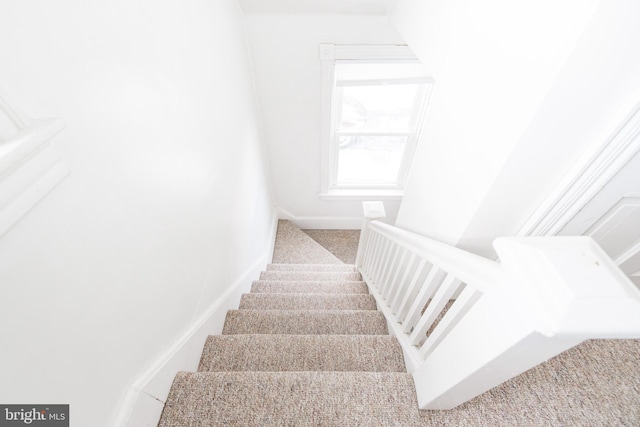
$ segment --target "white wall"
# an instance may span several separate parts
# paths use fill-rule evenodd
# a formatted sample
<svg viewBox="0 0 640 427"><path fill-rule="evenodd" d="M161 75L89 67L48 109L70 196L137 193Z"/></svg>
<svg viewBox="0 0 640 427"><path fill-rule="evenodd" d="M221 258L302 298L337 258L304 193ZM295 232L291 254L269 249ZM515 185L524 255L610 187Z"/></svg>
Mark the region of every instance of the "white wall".
<svg viewBox="0 0 640 427"><path fill-rule="evenodd" d="M362 215L361 200L340 201L319 199L320 185L320 72L319 43L350 44L405 44L392 29L384 16L363 16L328 14L248 14L247 26L256 73L257 84L275 191L278 206L290 214L289 218L306 227L336 227L354 225L359 228ZM400 201L385 201L385 206L389 219L394 222Z"/></svg>
<svg viewBox="0 0 640 427"><path fill-rule="evenodd" d="M0 85L34 117L61 117L67 127L56 139L72 169L70 176L0 240L0 338L0 401L4 403L70 403L72 426L107 425L128 385L181 336L211 305L256 263L268 260L274 209L268 183L242 15L235 0L129 1L70 0L65 2L5 0L0 5Z"/></svg>
<svg viewBox="0 0 640 427"><path fill-rule="evenodd" d="M634 50L640 40L635 18L639 15L637 2L555 1L519 2L496 0L481 3L465 0L420 2L409 0L399 0L392 14L392 22L414 51L433 70L436 86L429 117L415 160L421 167L414 167L398 217L398 225L489 256L493 254L489 243L498 235L513 235L574 161L595 139L631 91L640 85L640 63Z"/></svg>

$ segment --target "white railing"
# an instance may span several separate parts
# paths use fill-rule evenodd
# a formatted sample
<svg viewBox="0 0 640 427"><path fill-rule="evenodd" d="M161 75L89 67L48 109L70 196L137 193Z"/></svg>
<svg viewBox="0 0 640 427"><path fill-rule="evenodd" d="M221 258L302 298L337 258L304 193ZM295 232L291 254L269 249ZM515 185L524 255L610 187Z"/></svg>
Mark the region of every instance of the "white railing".
<svg viewBox="0 0 640 427"><path fill-rule="evenodd" d="M31 119L23 112L0 91L0 237L15 224L49 192L69 174L69 170L60 153L51 140L65 127L60 119Z"/></svg>
<svg viewBox="0 0 640 427"><path fill-rule="evenodd" d="M7 100L7 96L0 89L0 142L12 134L28 127L31 122L28 116L14 105L13 108Z"/></svg>
<svg viewBox="0 0 640 427"><path fill-rule="evenodd" d="M459 249L374 220L385 216L381 203L366 202L365 217L356 264L386 317L392 333L397 336L403 349L408 371L413 374L420 407L424 409L450 409L590 338L640 338L640 292L590 237L499 238L493 243L502 262L495 262Z"/></svg>

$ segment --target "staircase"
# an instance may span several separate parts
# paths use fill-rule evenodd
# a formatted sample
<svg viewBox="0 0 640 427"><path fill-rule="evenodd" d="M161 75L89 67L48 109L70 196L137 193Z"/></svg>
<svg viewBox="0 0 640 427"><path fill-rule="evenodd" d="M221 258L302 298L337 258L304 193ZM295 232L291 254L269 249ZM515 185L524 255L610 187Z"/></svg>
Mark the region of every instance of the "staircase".
<svg viewBox="0 0 640 427"><path fill-rule="evenodd" d="M182 372L177 375L165 404L159 426L210 426L227 425L250 426L340 426L344 425L389 426L533 426L582 425L597 426L640 425L640 340L589 340L458 407L445 411L418 411L413 380L406 374L403 356L397 341L388 334L387 327L359 275L350 263L355 259L355 246L349 252L349 257L338 258L304 232L287 221L281 221L278 226L273 262L242 298L238 310L229 311L222 335L207 338L197 372ZM335 241L346 247L344 236L336 235Z"/></svg>
<svg viewBox="0 0 640 427"><path fill-rule="evenodd" d="M251 426L284 425L290 426L313 425L417 425L421 423L411 376L405 372L403 356L398 342L388 334L386 319L376 309L376 303L353 265L337 264L271 264L252 285L251 293L243 295L239 308L228 312L222 334L207 339L197 372L179 372L175 379L158 426L228 425Z"/></svg>

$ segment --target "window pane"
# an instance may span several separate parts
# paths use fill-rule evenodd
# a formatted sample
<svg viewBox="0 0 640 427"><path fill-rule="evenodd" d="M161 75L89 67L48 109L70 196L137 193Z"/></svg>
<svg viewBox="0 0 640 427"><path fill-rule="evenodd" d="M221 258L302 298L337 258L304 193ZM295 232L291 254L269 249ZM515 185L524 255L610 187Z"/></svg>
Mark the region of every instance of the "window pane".
<svg viewBox="0 0 640 427"><path fill-rule="evenodd" d="M404 136L339 136L339 143L337 185L349 184L353 185L382 184L396 184L404 151L408 138Z"/></svg>
<svg viewBox="0 0 640 427"><path fill-rule="evenodd" d="M412 131L414 126L412 122L414 105L419 85L414 84L398 85L391 85L359 86L344 87L343 90L341 119L339 125L339 131L370 131L374 132L397 131Z"/></svg>

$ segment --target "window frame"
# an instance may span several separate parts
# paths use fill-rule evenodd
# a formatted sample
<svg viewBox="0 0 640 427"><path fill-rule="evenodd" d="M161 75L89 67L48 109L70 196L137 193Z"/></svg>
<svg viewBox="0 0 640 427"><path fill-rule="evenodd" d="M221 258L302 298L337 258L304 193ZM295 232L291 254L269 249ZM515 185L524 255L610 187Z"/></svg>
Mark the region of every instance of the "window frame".
<svg viewBox="0 0 640 427"><path fill-rule="evenodd" d="M420 133L424 116L425 116L434 82L429 78L424 88L423 101L414 112L417 116L414 131L397 133L399 135L408 136L396 184L337 184L337 178L339 149L337 139L342 132L337 130L340 114L340 108L334 108L339 93L342 89L336 86L336 61L345 60L381 62L390 62L398 60L409 61L417 61L416 57L407 46L399 45L373 45L359 46L320 44L321 76L321 187L319 195L321 199L342 199L346 198L359 199L374 197L381 199L398 199L402 197L411 162ZM366 132L356 132L362 135L375 132ZM382 132L387 136L395 132Z"/></svg>

